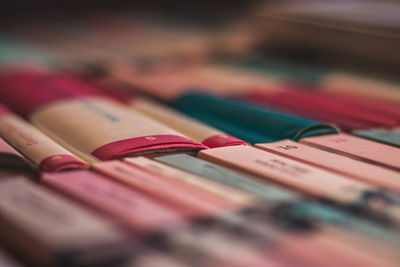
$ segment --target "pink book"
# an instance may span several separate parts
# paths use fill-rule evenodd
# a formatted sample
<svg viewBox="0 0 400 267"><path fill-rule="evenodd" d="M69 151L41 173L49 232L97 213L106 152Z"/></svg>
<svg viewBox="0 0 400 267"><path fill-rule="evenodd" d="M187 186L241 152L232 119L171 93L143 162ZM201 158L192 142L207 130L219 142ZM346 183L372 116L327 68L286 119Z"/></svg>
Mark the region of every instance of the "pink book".
<svg viewBox="0 0 400 267"><path fill-rule="evenodd" d="M184 214L189 217L215 214L227 209L235 209L239 206L217 195L209 193L205 191L188 185L182 182L176 181L170 178L151 173L120 161L108 161L93 164L93 169L112 178L138 190L142 191L181 211Z"/></svg>
<svg viewBox="0 0 400 267"><path fill-rule="evenodd" d="M61 192L95 209L101 213L112 218L118 223L129 228L134 231L141 232L164 230L173 228L184 224L180 214L146 195L138 191L111 180L104 176L94 172L86 170L75 171L52 174L48 173L43 175L40 181L44 184Z"/></svg>
<svg viewBox="0 0 400 267"><path fill-rule="evenodd" d="M360 161L340 155L319 149L300 143L289 140L283 140L278 142L258 144L254 145L260 149L290 158L302 162L326 169L332 171L366 182L379 187L400 192L400 172L398 172Z"/></svg>

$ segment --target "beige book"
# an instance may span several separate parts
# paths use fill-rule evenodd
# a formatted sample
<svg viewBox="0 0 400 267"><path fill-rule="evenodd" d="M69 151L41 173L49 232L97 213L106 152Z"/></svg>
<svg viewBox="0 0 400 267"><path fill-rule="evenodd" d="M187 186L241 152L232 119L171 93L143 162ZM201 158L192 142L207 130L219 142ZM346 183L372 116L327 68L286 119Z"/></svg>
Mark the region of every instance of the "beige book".
<svg viewBox="0 0 400 267"><path fill-rule="evenodd" d="M127 106L113 100L98 90L90 83L76 77L47 72L24 70L13 70L0 76L0 100L8 104L11 109L27 118L44 133L70 151L88 162L113 159L127 155L150 155L168 153L186 152L195 153L199 150L207 147L192 140L165 125L132 110ZM26 102L27 97L30 97L31 102Z"/></svg>
<svg viewBox="0 0 400 267"><path fill-rule="evenodd" d="M68 100L46 106L33 113L31 117L32 123L58 142L90 163L99 160L107 160L118 157L129 155L143 155L156 152L192 152L205 147L187 138L181 134L139 113L130 110L126 107L113 101L103 98L92 98L90 99Z"/></svg>

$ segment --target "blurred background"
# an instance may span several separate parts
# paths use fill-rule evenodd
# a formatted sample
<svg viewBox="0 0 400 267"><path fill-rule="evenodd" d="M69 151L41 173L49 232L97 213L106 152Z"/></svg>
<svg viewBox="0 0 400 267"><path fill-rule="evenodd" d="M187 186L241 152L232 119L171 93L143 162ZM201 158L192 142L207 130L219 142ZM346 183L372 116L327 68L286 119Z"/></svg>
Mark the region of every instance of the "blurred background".
<svg viewBox="0 0 400 267"><path fill-rule="evenodd" d="M102 49L103 58L114 53L109 48L114 46L117 38L122 42L127 42L126 38L138 35L134 26L151 27L153 31L163 36L157 36L169 49L177 51L181 45L182 54L191 52L210 58L216 54L253 55L267 57L272 55L317 65L321 67L334 67L366 72L370 75L375 75L396 79L400 60L398 51L400 18L400 10L398 1L380 1L368 0L346 1L339 0L323 1L201 1L197 2L177 1L105 1L70 1L66 2L44 1L19 1L3 1L1 11L1 35L10 41L15 41L25 47L57 50L61 42L67 47L80 44L81 48L75 54L98 60L93 54L86 51L92 45L96 44L96 49ZM118 53L130 58L133 52L125 48ZM47 51L47 55L60 56L63 51ZM131 46L141 46L136 43L130 43ZM64 48L66 54L71 52Z"/></svg>
<svg viewBox="0 0 400 267"><path fill-rule="evenodd" d="M199 2L175 1L101 1L69 1L65 3L50 1L6 1L2 6L0 24L0 67L7 68L16 65L30 65L43 67L97 79L101 83L107 82L109 87L121 86L169 103L176 97L194 88L205 92L259 104L255 91L263 91L265 105L270 108L333 124L345 131L382 127L389 128L398 125L398 119L388 123L386 118L378 121L374 118L375 108L366 113L364 104L360 107L362 120L353 112L340 119L338 112L344 104L347 108L357 100L370 100L391 106L400 104L399 76L400 62L399 44L400 38L400 3L396 1L355 0L347 1L340 0L322 1L309 0L293 1L203 1ZM307 102L296 93L293 100L283 104L282 94L275 94L272 100L271 92L288 88L307 93ZM320 97L328 98L332 106L331 114L322 114L309 109L316 104L321 105ZM345 100L346 104L340 103L339 98ZM323 92L317 96L312 92ZM323 105L316 110L322 111ZM296 103L303 103L302 108Z"/></svg>

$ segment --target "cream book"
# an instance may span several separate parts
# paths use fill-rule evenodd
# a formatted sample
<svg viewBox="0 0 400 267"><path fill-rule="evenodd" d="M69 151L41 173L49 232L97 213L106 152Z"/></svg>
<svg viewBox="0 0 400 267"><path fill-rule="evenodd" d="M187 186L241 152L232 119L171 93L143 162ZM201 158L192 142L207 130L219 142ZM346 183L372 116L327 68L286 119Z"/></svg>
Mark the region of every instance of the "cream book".
<svg viewBox="0 0 400 267"><path fill-rule="evenodd" d="M0 100L7 104L14 111L26 117L37 127L47 135L70 151L88 162L113 159L125 156L154 155L185 152L190 153L195 153L199 150L207 147L162 124L139 113L99 92L91 84L70 76L64 76L52 73L24 70L14 70L13 72L3 73L0 78Z"/></svg>
<svg viewBox="0 0 400 267"><path fill-rule="evenodd" d="M188 137L211 148L232 145L247 144L246 142L225 133L220 130L207 125L159 102L132 91L132 87L124 84L114 79L110 78L110 79L97 80L91 81L97 88L114 99L126 104L134 110L143 114L161 123L162 123Z"/></svg>

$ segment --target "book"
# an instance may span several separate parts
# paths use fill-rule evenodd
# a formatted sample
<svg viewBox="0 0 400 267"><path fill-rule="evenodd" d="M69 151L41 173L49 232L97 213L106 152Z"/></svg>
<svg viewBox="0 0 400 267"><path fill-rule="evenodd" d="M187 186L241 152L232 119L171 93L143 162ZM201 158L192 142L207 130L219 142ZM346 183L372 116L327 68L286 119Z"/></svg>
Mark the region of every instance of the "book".
<svg viewBox="0 0 400 267"><path fill-rule="evenodd" d="M342 155L373 164L396 170L400 170L400 149L398 148L350 135L342 133L340 134L304 138L299 142Z"/></svg>
<svg viewBox="0 0 400 267"><path fill-rule="evenodd" d="M257 144L254 146L260 149L280 155L315 166L319 167L357 179L385 189L386 190L400 191L399 181L400 177L400 173L395 171L384 168L347 157L316 148L300 143L294 142L290 140L277 141L279 142Z"/></svg>
<svg viewBox="0 0 400 267"><path fill-rule="evenodd" d="M207 147L192 140L160 123L132 110L100 93L89 84L69 76L53 73L34 72L27 70L19 70L2 75L0 79L1 88L0 93L0 99L16 112L28 118L37 127L51 138L78 156L88 162L113 159L127 155L149 155L167 153L196 152ZM27 97L31 100L29 104L25 104Z"/></svg>
<svg viewBox="0 0 400 267"><path fill-rule="evenodd" d="M270 142L288 138L291 139L296 139L308 136L318 135L337 132L337 129L329 125L322 124L318 122L266 109L259 108L234 101L200 93L188 93L174 100L172 106L185 113L193 117L225 132L250 143Z"/></svg>

